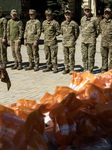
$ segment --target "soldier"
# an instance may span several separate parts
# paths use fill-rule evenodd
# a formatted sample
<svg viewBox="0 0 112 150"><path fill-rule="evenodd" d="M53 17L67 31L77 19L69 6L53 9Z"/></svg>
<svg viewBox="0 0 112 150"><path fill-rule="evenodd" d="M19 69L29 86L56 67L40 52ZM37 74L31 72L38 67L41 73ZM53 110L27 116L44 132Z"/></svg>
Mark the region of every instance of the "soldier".
<svg viewBox="0 0 112 150"><path fill-rule="evenodd" d="M108 70L112 69L112 23L111 14L111 10L110 8L106 8L104 11L104 16L105 18L100 22L101 34L101 48L102 64L102 72L108 71ZM110 60L109 66L108 63L108 55Z"/></svg>
<svg viewBox="0 0 112 150"><path fill-rule="evenodd" d="M82 58L84 70L85 71L89 70L91 73L93 70L93 69L95 61L96 44L96 39L98 36L100 32L100 25L99 20L98 18L93 16L91 12L91 8L89 6L85 6L84 9L85 17L84 15L81 19L81 25L82 39L81 46Z"/></svg>
<svg viewBox="0 0 112 150"><path fill-rule="evenodd" d="M53 73L57 73L58 72L57 57L58 48L56 36L58 36L60 33L59 26L58 22L53 19L52 18L52 14L51 10L47 10L45 11L46 19L43 23L42 26L42 30L44 33L44 48L46 60L47 68L42 71L45 72L52 71L52 63L54 68L54 69Z"/></svg>
<svg viewBox="0 0 112 150"><path fill-rule="evenodd" d="M72 14L70 10L66 10L64 15L66 20L62 22L61 27L61 32L63 36L63 42L62 40L63 45L64 61L65 70L61 73L66 74L68 74L66 73L72 74L71 71L74 71L75 59L75 47L76 41L79 35L79 27L77 23L75 21L71 20Z"/></svg>
<svg viewBox="0 0 112 150"><path fill-rule="evenodd" d="M3 66L6 67L7 61L7 20L5 18L4 16L3 18L2 9L0 6L0 63L3 63Z"/></svg>
<svg viewBox="0 0 112 150"><path fill-rule="evenodd" d="M15 65L11 68L14 69L21 70L22 68L22 63L21 48L21 40L23 36L23 25L22 21L20 21L17 17L17 13L15 9L12 9L10 14L12 18L8 21L7 28L7 37L8 43L11 47L12 53L12 55L14 59Z"/></svg>
<svg viewBox="0 0 112 150"><path fill-rule="evenodd" d="M26 24L24 36L24 45L28 46L27 47L27 51L29 58L29 66L24 70L32 70L33 68L33 61L35 61L35 66L34 71L38 71L39 69L39 55L38 50L39 52L38 42L40 37L41 31L41 24L39 20L34 18L36 17L36 10L32 9L30 9L29 12L30 19Z"/></svg>

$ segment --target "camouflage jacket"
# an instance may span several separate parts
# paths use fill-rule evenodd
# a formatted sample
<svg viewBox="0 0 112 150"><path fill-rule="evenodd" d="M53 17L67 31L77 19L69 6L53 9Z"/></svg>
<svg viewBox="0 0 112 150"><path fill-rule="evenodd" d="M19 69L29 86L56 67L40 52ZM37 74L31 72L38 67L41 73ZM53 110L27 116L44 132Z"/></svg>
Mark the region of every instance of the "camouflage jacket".
<svg viewBox="0 0 112 150"><path fill-rule="evenodd" d="M39 20L38 19L35 19L27 21L25 29L24 38L24 42L29 43L38 43L41 33L41 24Z"/></svg>
<svg viewBox="0 0 112 150"><path fill-rule="evenodd" d="M75 45L75 41L76 41L79 35L79 28L78 24L74 21L71 21L69 22L65 20L65 21L62 22L61 27L61 32L63 36L63 42L62 40L63 46L68 47L74 46Z"/></svg>
<svg viewBox="0 0 112 150"><path fill-rule="evenodd" d="M7 37L7 21L4 17L0 17L0 38L6 39Z"/></svg>
<svg viewBox="0 0 112 150"><path fill-rule="evenodd" d="M22 21L17 18L15 19L11 19L8 21L7 28L7 38L8 42L10 40L21 40L23 36L23 25Z"/></svg>
<svg viewBox="0 0 112 150"><path fill-rule="evenodd" d="M97 17L93 17L92 14L90 18L88 18L85 16L81 18L81 26L82 38L82 42L87 44L90 43L96 43L96 39L98 36L100 32L100 22L98 18Z"/></svg>
<svg viewBox="0 0 112 150"><path fill-rule="evenodd" d="M59 25L57 21L53 20L49 21L45 20L42 24L42 30L44 33L44 44L49 46L57 43L56 35L57 36L60 34Z"/></svg>
<svg viewBox="0 0 112 150"><path fill-rule="evenodd" d="M100 22L101 36L101 45L104 46L112 46L112 19L108 20L105 18Z"/></svg>

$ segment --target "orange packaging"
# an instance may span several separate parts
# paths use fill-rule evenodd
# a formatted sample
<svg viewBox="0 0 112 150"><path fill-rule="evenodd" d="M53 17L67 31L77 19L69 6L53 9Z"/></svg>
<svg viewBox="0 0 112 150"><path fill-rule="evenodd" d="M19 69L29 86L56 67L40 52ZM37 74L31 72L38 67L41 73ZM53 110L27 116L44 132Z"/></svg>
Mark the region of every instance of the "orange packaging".
<svg viewBox="0 0 112 150"><path fill-rule="evenodd" d="M23 106L31 108L37 104L36 101L37 100L32 100L20 99L21 100L17 100L17 103Z"/></svg>
<svg viewBox="0 0 112 150"><path fill-rule="evenodd" d="M67 100L66 98L62 103L64 108L68 110L69 112L73 112L74 111L82 105L84 103L82 101L77 99L76 96L76 94L75 93L71 93L67 96Z"/></svg>
<svg viewBox="0 0 112 150"><path fill-rule="evenodd" d="M106 129L107 129L108 132L108 129L112 129L112 101L109 102L105 104L103 103L98 104L95 109L97 118L99 119L100 123L99 124ZM112 131L111 134L112 136Z"/></svg>
<svg viewBox="0 0 112 150"><path fill-rule="evenodd" d="M33 131L31 130L35 130L34 129L40 133L41 134L43 134L45 129L44 118L44 117L40 109L41 108L38 109L34 111L29 114L24 125L24 135L27 137L29 137L31 132Z"/></svg>
<svg viewBox="0 0 112 150"><path fill-rule="evenodd" d="M32 130L32 131L28 137L24 136L24 132L22 127L17 133L13 139L13 144L16 148L18 150L39 150L43 149L44 150L48 150L48 147L44 140L42 136L38 131L34 130Z"/></svg>
<svg viewBox="0 0 112 150"><path fill-rule="evenodd" d="M21 126L22 125L24 124L24 121L20 118L14 114L7 113L3 113L5 114L2 114L2 120L1 133L2 137L6 137L10 139L12 139L18 130Z"/></svg>
<svg viewBox="0 0 112 150"><path fill-rule="evenodd" d="M66 114L64 111L64 107L60 104L58 107L53 110L52 111L50 115L50 116L54 123L54 130L57 142L61 145L63 145L67 146L69 143L68 136L69 138L69 126L67 121Z"/></svg>
<svg viewBox="0 0 112 150"><path fill-rule="evenodd" d="M55 99L53 95L52 95L47 92L42 98L39 102L39 104L43 104L45 106L45 110L44 113L48 112L50 109L53 109L55 104L57 104L57 100Z"/></svg>
<svg viewBox="0 0 112 150"><path fill-rule="evenodd" d="M57 86L53 95L54 97L55 99L56 97L57 103L59 103L64 99L66 98L69 93L75 93L75 91L69 87L61 87Z"/></svg>
<svg viewBox="0 0 112 150"><path fill-rule="evenodd" d="M84 72L83 74L82 72L82 77L83 79L81 83L79 84L75 90L79 92L79 93L83 92L86 88L87 83L93 83L96 77L92 74L89 72Z"/></svg>
<svg viewBox="0 0 112 150"><path fill-rule="evenodd" d="M106 102L108 102L112 100L112 88L105 88L104 90L103 88L104 95Z"/></svg>
<svg viewBox="0 0 112 150"><path fill-rule="evenodd" d="M25 120L26 120L26 119L30 113L34 111L33 109L25 106L20 105L22 106L19 106L17 112L16 110L16 115Z"/></svg>
<svg viewBox="0 0 112 150"><path fill-rule="evenodd" d="M74 72L72 74L71 83L76 86L80 84L82 82L83 78L81 74L82 73L78 73Z"/></svg>
<svg viewBox="0 0 112 150"><path fill-rule="evenodd" d="M14 145L18 148L20 149L18 150L35 150L43 148L43 149L48 150L46 142L44 139L44 133L45 129L44 118L43 114L41 112L40 108L30 113L27 118L24 124L23 125L18 131L14 137L13 140Z"/></svg>
<svg viewBox="0 0 112 150"><path fill-rule="evenodd" d="M105 103L106 101L106 99L105 99L103 90L99 87L96 86L96 85L88 83L86 86L85 95L85 99L86 99L100 103L101 102Z"/></svg>
<svg viewBox="0 0 112 150"><path fill-rule="evenodd" d="M10 108L6 107L2 105L0 105L0 127L2 125L1 116L3 113L9 113L14 114L14 110Z"/></svg>

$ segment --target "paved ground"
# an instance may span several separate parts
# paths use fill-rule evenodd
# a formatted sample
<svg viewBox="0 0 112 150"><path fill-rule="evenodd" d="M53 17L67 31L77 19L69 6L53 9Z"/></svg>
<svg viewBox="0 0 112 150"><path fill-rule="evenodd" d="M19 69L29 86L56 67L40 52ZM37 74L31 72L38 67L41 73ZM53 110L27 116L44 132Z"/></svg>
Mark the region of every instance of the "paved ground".
<svg viewBox="0 0 112 150"><path fill-rule="evenodd" d="M7 50L8 54L8 59L9 61L7 70L11 80L12 86L10 90L8 92L7 89L6 84L0 82L0 104L2 104L4 105L16 102L19 99L23 99L23 98L32 100L36 100L38 101L43 97L46 92L53 94L56 86L69 86L71 79L72 76L68 74L67 75L63 75L62 72L63 68L64 70L63 60L62 41L62 36L59 36L58 39L58 47L59 45L58 55L59 73L55 74L54 74L51 72L43 73L42 70L46 67L44 51L43 40L43 35L42 33L40 40L40 46L39 44L40 52L39 50L40 56L40 70L37 72L32 71L34 70L29 71L21 70L20 71L16 70L11 70L11 66L14 65L13 59L11 53L10 47L9 46ZM82 66L81 47L81 43L80 36L78 37L76 48L76 56L75 54L76 60L76 64L74 70L78 72L82 72L83 70ZM97 41L96 58L96 60L94 70L94 74L96 75L100 73L101 64L100 45L100 35ZM21 48L23 60L23 65L24 69L26 66L28 66L28 57L26 52L26 48L23 44L22 46L22 50Z"/></svg>

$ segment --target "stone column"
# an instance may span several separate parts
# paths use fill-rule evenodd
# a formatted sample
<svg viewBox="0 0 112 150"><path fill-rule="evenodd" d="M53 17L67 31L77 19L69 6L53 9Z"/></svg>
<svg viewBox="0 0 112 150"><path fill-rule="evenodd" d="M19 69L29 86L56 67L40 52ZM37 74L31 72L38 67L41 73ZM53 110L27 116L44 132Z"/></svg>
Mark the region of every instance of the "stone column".
<svg viewBox="0 0 112 150"><path fill-rule="evenodd" d="M91 0L91 4L92 14L94 14L95 17L96 15L96 0Z"/></svg>

